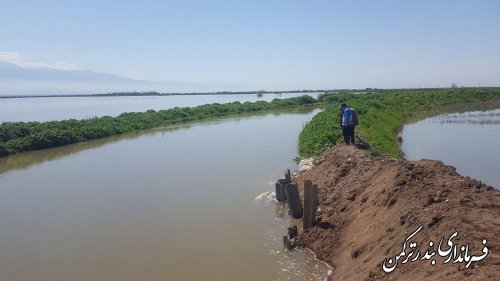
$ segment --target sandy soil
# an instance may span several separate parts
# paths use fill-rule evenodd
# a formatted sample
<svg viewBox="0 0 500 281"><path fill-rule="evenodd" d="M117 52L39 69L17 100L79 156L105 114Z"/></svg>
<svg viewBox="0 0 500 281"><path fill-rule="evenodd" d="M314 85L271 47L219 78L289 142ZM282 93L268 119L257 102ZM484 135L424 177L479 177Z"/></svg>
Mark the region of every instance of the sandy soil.
<svg viewBox="0 0 500 281"><path fill-rule="evenodd" d="M293 180L302 188L304 180L310 180L319 186L319 199L318 225L301 233L295 242L297 246L307 247L314 251L318 258L330 264L334 268L329 280L500 280L500 191L475 180L457 174L454 168L437 161L425 160L419 161L393 160L371 157L366 151L350 146L341 146L330 151L318 165L307 171L299 173ZM421 258L427 251L436 253L431 259L411 261L401 264L405 257L401 258L396 268L390 274L381 270L384 259L394 258L401 253L404 239L422 225L423 227L407 244L405 252L410 254L410 242L417 242L413 257L419 252ZM474 262L466 269L465 262L452 263L458 255L465 257L459 246L469 244L469 255L477 257L483 255L483 239L487 240L488 255L480 261ZM456 230L458 235L451 241L458 247L456 256L448 263L444 264L449 255L442 258L437 251L439 241L444 238L442 250L448 250L447 241ZM433 240L433 247L427 246ZM430 264L434 258L436 265Z"/></svg>

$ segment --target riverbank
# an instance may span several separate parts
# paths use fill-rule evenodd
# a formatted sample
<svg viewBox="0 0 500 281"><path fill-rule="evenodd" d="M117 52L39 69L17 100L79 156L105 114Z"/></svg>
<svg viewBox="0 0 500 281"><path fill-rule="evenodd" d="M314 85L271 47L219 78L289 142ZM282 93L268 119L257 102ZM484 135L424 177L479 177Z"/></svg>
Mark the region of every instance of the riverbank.
<svg viewBox="0 0 500 281"><path fill-rule="evenodd" d="M488 109L500 108L500 88L461 88L457 89L443 89L379 90L375 93L363 94L355 94L344 92L325 94L319 98L333 106L315 116L304 128L299 137L299 152L301 157L306 158L313 156L318 156L342 141L338 117L339 113L338 107L343 101L357 110L360 124L356 128L357 134L370 144L371 155L381 155L393 158L400 158L399 144L396 140L397 132L409 121L413 121L460 107L466 107L472 104L483 105Z"/></svg>
<svg viewBox="0 0 500 281"><path fill-rule="evenodd" d="M369 151L358 149L352 146L340 146L324 154L321 161L314 168L298 174L293 180L302 188L303 180L310 180L319 187L319 198L318 224L300 234L296 242L298 246L310 248L319 258L334 267L330 280L456 280L466 277L470 280L491 280L500 278L500 256L497 252L500 248L500 240L498 236L500 232L500 191L475 180L459 175L453 167L444 165L441 161L424 160L418 161L396 160L371 156ZM440 249L447 250L446 241L457 230L459 235L452 241L459 246L457 254L463 255L460 250L461 245L469 245L468 255L478 257L482 255L483 246L482 241L486 238L489 254L481 261L472 263L469 268L465 268L466 262L452 263L455 259L444 265L445 258L438 255L437 248L440 239L444 237L445 245ZM422 225L423 227L407 245L406 254L410 253L410 242L417 242L415 252L419 251L422 257L427 250L434 249L436 265L432 265L430 260L420 260L401 264L403 257L392 273L385 273L382 268L384 259L393 258L401 253L404 239ZM433 240L433 247L426 246Z"/></svg>

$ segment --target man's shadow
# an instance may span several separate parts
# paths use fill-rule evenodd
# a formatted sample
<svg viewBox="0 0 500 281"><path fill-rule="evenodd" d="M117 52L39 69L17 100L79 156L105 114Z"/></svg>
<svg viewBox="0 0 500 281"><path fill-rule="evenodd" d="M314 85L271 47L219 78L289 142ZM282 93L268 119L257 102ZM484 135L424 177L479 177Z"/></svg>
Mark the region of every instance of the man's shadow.
<svg viewBox="0 0 500 281"><path fill-rule="evenodd" d="M368 150L370 149L370 145L363 140L356 136L355 139L356 140L355 144L356 148L364 150Z"/></svg>

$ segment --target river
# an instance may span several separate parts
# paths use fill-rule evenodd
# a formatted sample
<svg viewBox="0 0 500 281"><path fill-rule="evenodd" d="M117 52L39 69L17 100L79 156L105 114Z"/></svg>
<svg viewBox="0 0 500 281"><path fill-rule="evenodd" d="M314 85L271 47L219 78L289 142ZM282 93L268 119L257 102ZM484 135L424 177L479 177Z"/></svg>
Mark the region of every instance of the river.
<svg viewBox="0 0 500 281"><path fill-rule="evenodd" d="M0 123L7 121L48 121L68 119L82 119L95 117L110 116L116 116L125 112L142 112L150 109L157 110L166 109L176 107L192 107L204 104L215 103L227 103L237 101L244 102L267 101L271 101L276 98L280 99L300 96L305 94L316 98L320 93L314 92L312 93L284 93L280 94L266 93L259 97L255 94L200 95L145 96L113 96L91 97L43 97L21 98L0 98Z"/></svg>
<svg viewBox="0 0 500 281"><path fill-rule="evenodd" d="M284 113L270 113L192 123L174 127L149 130L61 147L0 158L0 280L12 281L167 280L324 280L328 268L305 250L283 251L282 238L290 221L285 211L274 202L258 202L253 199L262 192L274 190L273 181L280 177L286 168L297 169L297 164L291 160L297 155L297 139L303 125L317 113L319 109L305 109Z"/></svg>
<svg viewBox="0 0 500 281"><path fill-rule="evenodd" d="M484 111L474 111L462 113L452 113L435 116L412 124L405 125L402 132L403 140L401 148L407 160L431 159L443 161L445 164L454 166L460 174L480 180L489 185L500 188L500 151L499 147L500 141L500 109Z"/></svg>

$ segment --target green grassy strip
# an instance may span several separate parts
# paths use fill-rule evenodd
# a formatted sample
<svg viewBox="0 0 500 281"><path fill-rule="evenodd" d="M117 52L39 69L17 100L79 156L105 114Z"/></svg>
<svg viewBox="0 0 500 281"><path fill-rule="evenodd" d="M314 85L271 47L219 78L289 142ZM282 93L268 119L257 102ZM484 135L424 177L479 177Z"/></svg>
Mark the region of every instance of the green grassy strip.
<svg viewBox="0 0 500 281"><path fill-rule="evenodd" d="M309 157L319 155L342 141L341 131L339 127L339 115L338 106L344 101L356 110L358 114L360 125L356 127L357 134L370 144L372 155L382 155L394 158L400 158L399 146L395 137L396 133L400 130L408 119L425 112L433 111L453 105L490 101L500 101L500 88L461 88L457 89L391 90L379 90L375 93L357 94L350 92L328 93L318 98L334 105L315 116L310 122L306 124L299 136L299 152L301 157Z"/></svg>
<svg viewBox="0 0 500 281"><path fill-rule="evenodd" d="M315 104L319 101L309 96L302 96L293 98L281 99L275 99L270 102L261 101L253 102L220 104L216 103L192 107L175 108L157 111L151 110L145 112L131 113L124 113L116 117L109 116L80 120L73 119L60 121L40 122L5 122L0 125L0 156L4 156L22 152L50 148L124 133L133 131L165 126L209 118L253 112L284 109Z"/></svg>

